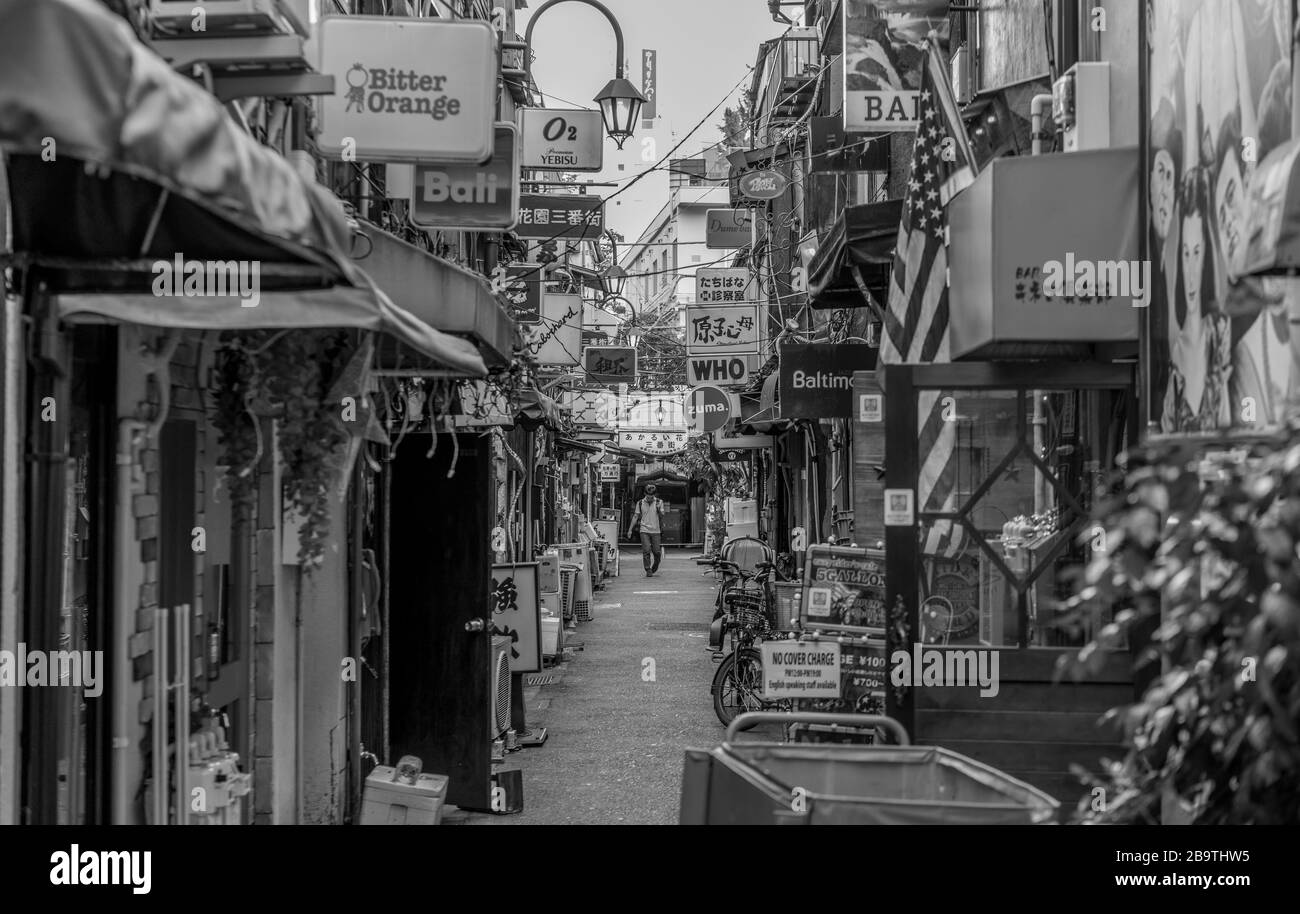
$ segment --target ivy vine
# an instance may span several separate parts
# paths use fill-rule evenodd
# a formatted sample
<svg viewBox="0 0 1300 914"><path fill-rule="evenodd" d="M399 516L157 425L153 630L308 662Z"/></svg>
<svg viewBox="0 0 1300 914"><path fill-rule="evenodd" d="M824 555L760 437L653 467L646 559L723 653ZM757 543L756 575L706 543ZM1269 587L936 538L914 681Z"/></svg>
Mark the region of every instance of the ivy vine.
<svg viewBox="0 0 1300 914"><path fill-rule="evenodd" d="M276 419L276 437L283 466L282 481L284 498L301 519L298 565L308 572L321 564L330 536L330 522L334 504L331 494L350 436L341 419L340 404L330 401L330 390L356 349L351 330L295 330L285 331L259 330L224 334L217 356L215 381L216 419L223 462L227 467L232 501L251 501L256 491L257 464L263 452L257 416Z"/></svg>

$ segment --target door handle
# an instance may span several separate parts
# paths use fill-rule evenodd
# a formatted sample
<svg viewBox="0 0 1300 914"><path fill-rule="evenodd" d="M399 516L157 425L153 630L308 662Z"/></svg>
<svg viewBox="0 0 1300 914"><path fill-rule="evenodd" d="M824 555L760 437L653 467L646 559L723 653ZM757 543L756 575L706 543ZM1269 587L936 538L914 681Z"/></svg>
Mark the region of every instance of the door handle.
<svg viewBox="0 0 1300 914"><path fill-rule="evenodd" d="M486 626L485 620L480 618L468 620L465 624L465 630L468 632L482 632L485 630Z"/></svg>

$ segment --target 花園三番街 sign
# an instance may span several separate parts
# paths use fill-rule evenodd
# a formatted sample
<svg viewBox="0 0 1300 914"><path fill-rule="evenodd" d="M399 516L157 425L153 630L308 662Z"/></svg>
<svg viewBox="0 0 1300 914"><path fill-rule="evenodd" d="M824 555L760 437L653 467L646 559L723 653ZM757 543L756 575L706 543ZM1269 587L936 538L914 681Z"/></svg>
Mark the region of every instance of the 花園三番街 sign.
<svg viewBox="0 0 1300 914"><path fill-rule="evenodd" d="M319 23L321 72L335 78L338 92L320 97L320 133L317 142L323 152L349 160L392 161L424 161L477 164L486 162L492 155L496 106L496 41L491 25L483 21L368 16L327 16Z"/></svg>
<svg viewBox="0 0 1300 914"><path fill-rule="evenodd" d="M688 355L715 356L752 354L758 352L762 327L760 319L760 306L757 302L721 305L692 305L687 307L686 322L686 345Z"/></svg>
<svg viewBox="0 0 1300 914"><path fill-rule="evenodd" d="M519 238L538 239L597 239L604 233L603 201L600 197L572 194L557 194L547 195L525 194L521 196L519 218L514 232Z"/></svg>

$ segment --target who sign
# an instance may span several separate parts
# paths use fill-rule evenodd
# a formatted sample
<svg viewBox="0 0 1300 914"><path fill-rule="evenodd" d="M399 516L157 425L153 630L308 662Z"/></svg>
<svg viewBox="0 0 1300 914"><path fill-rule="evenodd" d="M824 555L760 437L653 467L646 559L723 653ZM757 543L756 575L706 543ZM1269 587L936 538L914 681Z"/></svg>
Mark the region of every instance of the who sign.
<svg viewBox="0 0 1300 914"><path fill-rule="evenodd" d="M689 356L687 360L687 379L690 386L697 387L705 385L742 385L748 382L750 374L749 358L745 356L705 357Z"/></svg>

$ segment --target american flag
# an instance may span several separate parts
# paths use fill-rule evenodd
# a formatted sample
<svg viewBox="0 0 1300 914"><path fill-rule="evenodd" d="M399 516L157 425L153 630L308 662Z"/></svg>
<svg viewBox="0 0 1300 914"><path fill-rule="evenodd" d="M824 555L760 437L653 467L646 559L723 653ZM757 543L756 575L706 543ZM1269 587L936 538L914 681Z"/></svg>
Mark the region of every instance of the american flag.
<svg viewBox="0 0 1300 914"><path fill-rule="evenodd" d="M885 364L949 362L948 315L947 205L953 196L973 181L976 165L947 76L947 66L937 43L932 37L920 91L920 118L915 141L911 173L895 250L892 279L880 349L880 361ZM918 511L951 512L956 511L956 423L944 420L945 405L940 391L922 390L918 397L919 472L917 499ZM962 527L949 520L938 520L927 531L924 554L952 556L959 552L963 541Z"/></svg>

